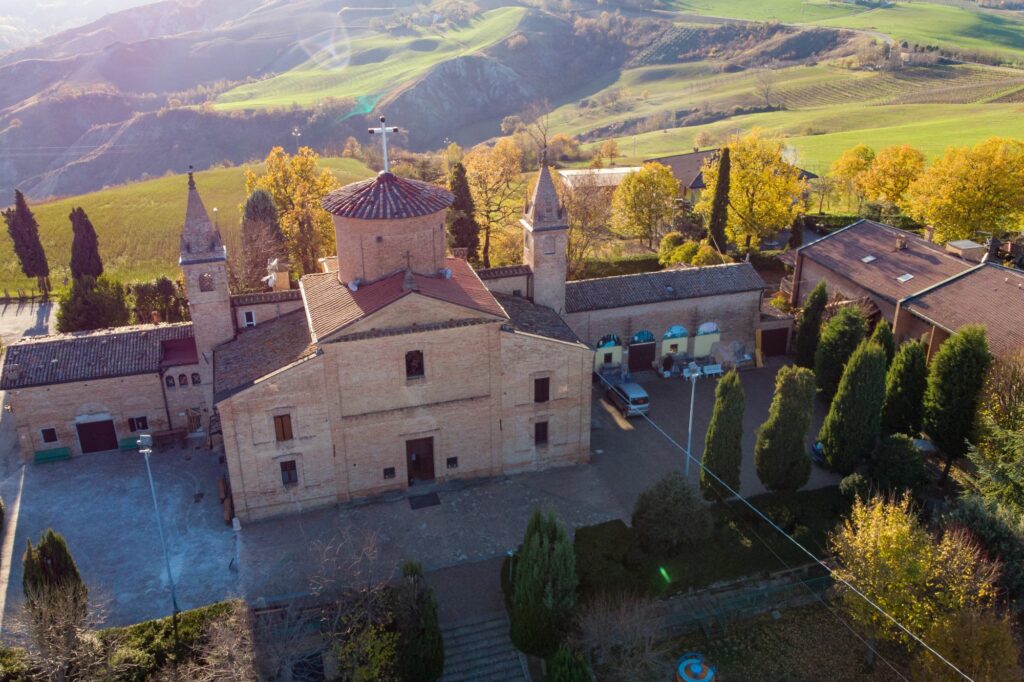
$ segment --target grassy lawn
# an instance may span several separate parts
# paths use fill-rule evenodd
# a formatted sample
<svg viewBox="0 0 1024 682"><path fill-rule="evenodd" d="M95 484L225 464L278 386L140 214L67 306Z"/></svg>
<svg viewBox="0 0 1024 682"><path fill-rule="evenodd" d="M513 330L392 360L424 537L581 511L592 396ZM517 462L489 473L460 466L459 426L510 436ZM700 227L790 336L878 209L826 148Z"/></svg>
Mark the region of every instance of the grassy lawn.
<svg viewBox="0 0 1024 682"><path fill-rule="evenodd" d="M900 678L882 662L878 662L873 672L865 664L865 647L836 616L849 621L839 605L832 605L834 612L822 603L783 610L778 621L767 615L732 625L726 634L709 640L698 631L666 643L673 657L692 651L701 652L723 680L829 680L833 682L860 680L895 680ZM878 647L881 655L909 678L911 656L904 650L884 643Z"/></svg>
<svg viewBox="0 0 1024 682"><path fill-rule="evenodd" d="M831 19L865 12L864 8L849 4L833 3L826 0L677 0L671 4L679 11L703 15L724 17L757 21L777 21L789 23L807 23Z"/></svg>
<svg viewBox="0 0 1024 682"><path fill-rule="evenodd" d="M241 86L225 92L216 99L215 106L221 110L252 109L297 105L307 106L327 97L343 98L378 95L402 85L420 76L440 62L480 51L506 38L515 31L526 11L523 7L503 7L486 12L467 26L455 30L417 29L413 35L371 35L333 46L335 57L328 61L311 59L298 67L269 79Z"/></svg>
<svg viewBox="0 0 1024 682"><path fill-rule="evenodd" d="M69 273L71 230L68 215L74 206L85 208L98 234L101 254L106 272L126 282L150 279L160 275L176 277L178 273L179 236L186 209L187 187L183 174L123 185L88 194L32 205L50 265L52 282L57 287ZM240 218L239 208L245 197L244 166L197 172L196 181L208 212L218 207L220 228L228 245L237 244ZM5 232L0 239L0 289L28 288L31 284L22 275L10 241ZM372 172L360 162L352 159L322 158L322 165L329 167L342 184L371 176Z"/></svg>
<svg viewBox="0 0 1024 682"><path fill-rule="evenodd" d="M633 531L619 520L576 530L575 542L578 570L584 595L591 595L604 590L634 589L653 595L669 594L704 587L714 583L772 572L808 563L807 556L745 507L731 505L726 508L717 505L711 508L715 520L713 537L701 546L673 556L653 557L644 553L637 543ZM834 487L798 493L786 504L773 495L762 495L751 499L752 503L818 556L826 554L827 536L850 505Z"/></svg>

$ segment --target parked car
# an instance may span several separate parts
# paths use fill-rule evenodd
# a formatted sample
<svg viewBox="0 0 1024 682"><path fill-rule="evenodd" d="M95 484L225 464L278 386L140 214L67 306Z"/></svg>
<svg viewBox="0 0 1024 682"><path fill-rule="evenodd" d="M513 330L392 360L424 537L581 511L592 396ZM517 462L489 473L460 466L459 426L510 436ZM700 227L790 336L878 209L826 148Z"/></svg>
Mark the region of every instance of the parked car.
<svg viewBox="0 0 1024 682"><path fill-rule="evenodd" d="M622 383L609 388L606 393L607 400L626 417L648 414L650 400L648 394L638 383Z"/></svg>

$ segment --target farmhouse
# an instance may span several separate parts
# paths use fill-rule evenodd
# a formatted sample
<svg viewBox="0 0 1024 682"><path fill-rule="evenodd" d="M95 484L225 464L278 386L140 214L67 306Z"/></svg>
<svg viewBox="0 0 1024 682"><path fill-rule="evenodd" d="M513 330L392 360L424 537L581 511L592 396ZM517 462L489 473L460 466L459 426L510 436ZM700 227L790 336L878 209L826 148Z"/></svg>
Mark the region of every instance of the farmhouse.
<svg viewBox="0 0 1024 682"><path fill-rule="evenodd" d="M139 432L158 438L197 438L223 448L236 517L248 521L338 503L391 490L427 489L436 482L586 462L589 457L592 370L608 364L650 370L664 354L709 356L723 349L752 349L757 335L763 282L749 263L566 283L568 225L546 165L523 213L524 263L474 272L462 254L446 253L445 217L453 195L438 187L385 172L330 193L323 206L333 217L338 253L290 289L282 266L270 264L271 291L232 295L228 288L227 251L190 174L186 215L180 241L180 263L188 292L191 323L150 325L24 340L7 349L0 385L8 396L24 458L44 461L103 451L134 448Z"/></svg>

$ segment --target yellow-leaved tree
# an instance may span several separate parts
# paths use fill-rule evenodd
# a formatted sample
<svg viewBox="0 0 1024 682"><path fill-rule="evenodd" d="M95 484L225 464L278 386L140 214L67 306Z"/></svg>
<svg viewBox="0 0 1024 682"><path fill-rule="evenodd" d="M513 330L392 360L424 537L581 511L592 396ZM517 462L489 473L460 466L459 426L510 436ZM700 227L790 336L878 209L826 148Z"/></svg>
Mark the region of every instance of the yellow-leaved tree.
<svg viewBox="0 0 1024 682"><path fill-rule="evenodd" d="M844 151L831 165L831 175L840 185L848 198L855 197L859 207L864 197L864 190L862 182L864 176L870 168L875 158L875 151L866 144L859 144Z"/></svg>
<svg viewBox="0 0 1024 682"><path fill-rule="evenodd" d="M651 249L671 227L675 208L675 201L679 194L680 186L671 169L659 162L646 163L638 170L627 175L615 190L612 199L611 230L620 236L640 238Z"/></svg>
<svg viewBox="0 0 1024 682"><path fill-rule="evenodd" d="M301 273L306 274L319 271L318 258L335 253L334 227L330 214L322 208L322 198L340 185L329 168L320 168L318 154L309 147L302 147L294 157L278 146L273 148L264 161L265 169L261 176L248 167L245 171L246 195L250 195L256 188L266 190L273 199L292 265L301 268Z"/></svg>
<svg viewBox="0 0 1024 682"><path fill-rule="evenodd" d="M523 185L520 173L523 151L512 137L502 137L492 146L478 145L466 153L463 161L479 224L484 232L484 236L480 257L484 267L491 267L491 235L511 224L522 208L521 196Z"/></svg>
<svg viewBox="0 0 1024 682"><path fill-rule="evenodd" d="M1024 141L993 137L970 147L949 147L908 189L905 199L905 212L919 222L935 227L934 239L939 242L976 237L978 230L1001 232L1018 229L1024 219Z"/></svg>
<svg viewBox="0 0 1024 682"><path fill-rule="evenodd" d="M924 170L925 158L919 150L906 144L887 147L879 151L867 171L861 176L859 181L865 195L869 200L883 202L901 207L908 188Z"/></svg>
<svg viewBox="0 0 1024 682"><path fill-rule="evenodd" d="M839 565L836 573L914 633L922 635L938 624L950 621L963 611L990 606L995 598L999 567L988 560L981 550L963 530L946 529L937 540L917 517L908 495L894 500L877 497L867 501L860 499L856 500L850 515L829 542ZM910 645L911 639L889 619L852 590L840 587L840 594L851 615L873 636Z"/></svg>
<svg viewBox="0 0 1024 682"><path fill-rule="evenodd" d="M727 143L730 152L731 160L726 233L731 242L749 247L774 236L782 229L789 226L803 210L803 198L808 186L800 177L800 170L784 158L784 143L781 138L762 129L755 128L747 133L732 136ZM703 216L706 224L710 219L719 170L717 159L706 159L702 171L706 188L693 209Z"/></svg>

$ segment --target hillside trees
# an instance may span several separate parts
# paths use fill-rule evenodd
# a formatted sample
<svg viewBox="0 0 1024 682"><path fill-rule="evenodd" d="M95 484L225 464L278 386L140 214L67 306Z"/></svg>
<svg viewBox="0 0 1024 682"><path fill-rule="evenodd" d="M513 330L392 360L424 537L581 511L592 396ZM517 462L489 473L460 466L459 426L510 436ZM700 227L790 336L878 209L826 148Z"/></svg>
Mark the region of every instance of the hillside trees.
<svg viewBox="0 0 1024 682"><path fill-rule="evenodd" d="M945 482L953 461L965 455L970 443L976 442L976 416L987 371L991 361L984 326L966 325L946 340L932 358L924 400L924 412L923 429L942 452L947 461L940 482Z"/></svg>
<svg viewBox="0 0 1024 682"><path fill-rule="evenodd" d="M256 189L247 198L242 207L242 219L241 230L242 248L238 258L237 272L234 263L230 263L233 271L233 288L240 292L249 291L264 291L266 286L262 279L267 275L267 264L274 259L284 259L287 253L284 235L281 230L277 209L270 193L263 189Z"/></svg>
<svg viewBox="0 0 1024 682"><path fill-rule="evenodd" d="M484 267L491 267L491 241L494 232L509 224L521 208L517 199L520 191L520 174L523 152L511 138L500 138L492 147L478 145L465 154L464 162L478 222L484 233L484 238L480 258Z"/></svg>
<svg viewBox="0 0 1024 682"><path fill-rule="evenodd" d="M616 157L620 155L619 148L616 139L606 139L601 145L599 151L599 157L607 158L609 162L613 161Z"/></svg>
<svg viewBox="0 0 1024 682"><path fill-rule="evenodd" d="M640 170L628 174L615 190L612 200L611 230L621 236L639 238L651 248L671 226L675 208L675 200L679 192L679 184L668 167L658 163L646 163Z"/></svg>
<svg viewBox="0 0 1024 682"><path fill-rule="evenodd" d="M129 323L130 316L125 289L120 283L105 277L95 278L87 275L73 281L70 287L60 294L57 315L57 328L59 332L66 333L123 326Z"/></svg>
<svg viewBox="0 0 1024 682"><path fill-rule="evenodd" d="M734 243L748 247L775 235L779 230L789 226L800 213L802 204L800 200L806 189L806 183L802 180L798 169L786 161L783 155L784 143L782 139L756 128L748 133L731 137L727 145L730 150L727 235ZM705 220L710 221L719 176L719 164L709 158L703 166L703 176L706 188L694 208Z"/></svg>
<svg viewBox="0 0 1024 682"><path fill-rule="evenodd" d="M730 188L730 176L731 168L729 147L723 147L718 162L718 171L708 224L708 242L721 253L726 253L727 242L726 229L728 222L728 207Z"/></svg>
<svg viewBox="0 0 1024 682"><path fill-rule="evenodd" d="M805 443L814 408L815 386L813 373L809 369L785 365L777 372L775 383L775 391L767 419L758 431L755 447L755 465L759 480L770 490L778 492L794 492L807 483L811 467Z"/></svg>
<svg viewBox="0 0 1024 682"><path fill-rule="evenodd" d="M839 310L823 327L815 354L814 367L817 386L826 400L831 400L838 386L848 359L865 336L867 322L862 312L854 307L848 306Z"/></svg>
<svg viewBox="0 0 1024 682"><path fill-rule="evenodd" d="M952 240L975 238L979 228L999 234L1017 228L1024 217L1024 193L1020 190L1024 181L1024 141L994 137L972 146L951 146L908 187L905 210L913 219L935 227L934 238L940 243Z"/></svg>
<svg viewBox="0 0 1024 682"><path fill-rule="evenodd" d="M305 274L319 271L318 260L324 253L334 253L334 228L332 218L321 206L322 198L339 185L329 168L319 168L319 155L309 147L301 147L296 155L290 155L281 147L273 147L265 160L265 172L258 176L251 168L245 171L246 194L251 195L256 189L262 189L269 193L277 210L281 230L284 235L290 263Z"/></svg>
<svg viewBox="0 0 1024 682"><path fill-rule="evenodd" d="M36 279L37 286L45 299L50 292L49 267L44 248L39 238L38 225L22 192L15 190L15 206L4 211L3 216L7 226L8 233L13 243L15 253L19 260L23 274L27 277Z"/></svg>
<svg viewBox="0 0 1024 682"><path fill-rule="evenodd" d="M82 207L76 207L69 215L73 236L71 251L70 267L72 278L76 279L86 276L97 278L103 274L103 265L100 257L98 239L94 227Z"/></svg>
<svg viewBox="0 0 1024 682"><path fill-rule="evenodd" d="M819 435L824 459L831 469L844 474L850 474L858 464L869 457L876 445L879 436L882 404L884 399L886 370L884 351L876 344L866 339L857 348L850 357Z"/></svg>
<svg viewBox="0 0 1024 682"><path fill-rule="evenodd" d="M703 465L734 490L738 490L740 483L740 470L742 459L742 448L744 397L742 386L738 373L734 369L721 378L716 387L714 408L706 436L702 460ZM700 478L700 485L705 498L712 501L728 496L729 492L702 468Z"/></svg>
<svg viewBox="0 0 1024 682"><path fill-rule="evenodd" d="M460 162L456 162L451 165L448 180L449 189L454 196L454 202L449 208L447 216L447 230L449 246L453 248L467 248L467 259L474 263L478 261L479 238L480 227L476 220L475 213L475 208L469 185L465 166Z"/></svg>
<svg viewBox="0 0 1024 682"><path fill-rule="evenodd" d="M564 209L568 225L566 253L567 273L569 279L574 279L582 273L585 261L591 256L597 246L608 234L608 227L611 217L611 207L606 191L598 186L594 174L588 173L577 177L572 185L564 181L559 174L552 174L557 194Z"/></svg>
<svg viewBox="0 0 1024 682"><path fill-rule="evenodd" d="M906 144L887 147L879 151L867 171L859 179L866 198L901 207L908 188L924 170L925 160L924 156L918 149Z"/></svg>
<svg viewBox="0 0 1024 682"><path fill-rule="evenodd" d="M858 208L864 200L865 190L863 183L864 176L871 167L876 155L872 148L864 144L859 144L846 150L832 163L831 174L842 187L848 197L856 197Z"/></svg>
<svg viewBox="0 0 1024 682"><path fill-rule="evenodd" d="M823 280L818 283L805 300L798 324L795 346L796 355L795 360L797 366L809 368L813 367L820 336L823 313L828 302L828 295L825 281Z"/></svg>
<svg viewBox="0 0 1024 682"><path fill-rule="evenodd" d="M900 347L887 371L885 394L882 412L881 433L886 434L902 433L913 437L920 433L923 413L923 399L926 386L928 373L925 344L920 341L909 341Z"/></svg>

